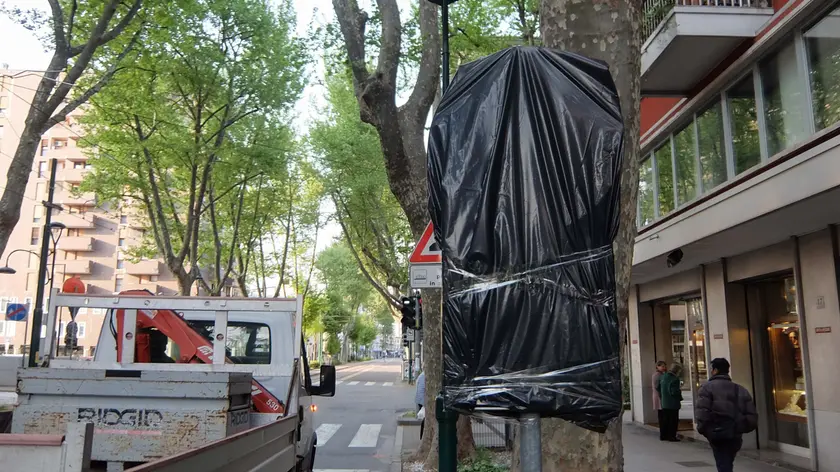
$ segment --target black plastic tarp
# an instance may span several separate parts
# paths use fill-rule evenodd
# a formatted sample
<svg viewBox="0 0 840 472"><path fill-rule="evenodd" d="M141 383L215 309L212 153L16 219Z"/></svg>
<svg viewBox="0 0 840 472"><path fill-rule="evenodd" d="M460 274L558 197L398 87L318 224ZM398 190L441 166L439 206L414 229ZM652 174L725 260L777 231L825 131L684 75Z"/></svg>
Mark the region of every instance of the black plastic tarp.
<svg viewBox="0 0 840 472"><path fill-rule="evenodd" d="M623 140L623 127L616 89L606 64L580 56L536 47L513 47L461 67L442 99L431 126L428 157L431 219L443 254L443 294L444 398L446 408L469 412L479 411L502 416L516 416L527 412L566 419L591 430L602 431L622 410L619 330L615 306L615 281L612 243L618 229L620 176Z"/></svg>

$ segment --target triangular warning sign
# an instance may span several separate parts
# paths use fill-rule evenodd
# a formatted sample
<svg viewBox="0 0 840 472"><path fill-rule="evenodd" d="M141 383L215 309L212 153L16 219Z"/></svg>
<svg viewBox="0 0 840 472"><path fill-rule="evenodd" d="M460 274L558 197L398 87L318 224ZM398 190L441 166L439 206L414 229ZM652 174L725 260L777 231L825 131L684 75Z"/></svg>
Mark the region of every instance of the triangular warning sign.
<svg viewBox="0 0 840 472"><path fill-rule="evenodd" d="M427 226L422 236L410 257L409 262L414 264L423 263L441 263L442 259L441 252L434 235L434 228L431 221Z"/></svg>

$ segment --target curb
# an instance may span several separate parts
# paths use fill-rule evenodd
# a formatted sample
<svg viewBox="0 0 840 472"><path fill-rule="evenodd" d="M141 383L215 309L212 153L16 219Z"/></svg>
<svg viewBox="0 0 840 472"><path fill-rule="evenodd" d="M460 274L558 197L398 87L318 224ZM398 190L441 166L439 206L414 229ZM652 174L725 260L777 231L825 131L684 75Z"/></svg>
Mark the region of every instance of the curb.
<svg viewBox="0 0 840 472"><path fill-rule="evenodd" d="M398 425L395 439L394 448L392 454L391 464L390 468L390 472L402 472L402 453L404 430L403 426Z"/></svg>

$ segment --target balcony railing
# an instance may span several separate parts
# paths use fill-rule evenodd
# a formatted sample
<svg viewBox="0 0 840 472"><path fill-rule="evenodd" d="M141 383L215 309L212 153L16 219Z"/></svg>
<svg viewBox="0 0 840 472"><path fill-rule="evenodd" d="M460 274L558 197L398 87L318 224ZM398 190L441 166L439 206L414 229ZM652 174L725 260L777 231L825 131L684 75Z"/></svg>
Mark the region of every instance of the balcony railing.
<svg viewBox="0 0 840 472"><path fill-rule="evenodd" d="M674 7L712 7L735 8L765 8L769 6L769 0L645 0L643 5L642 42L646 41L653 33L659 25L668 15Z"/></svg>

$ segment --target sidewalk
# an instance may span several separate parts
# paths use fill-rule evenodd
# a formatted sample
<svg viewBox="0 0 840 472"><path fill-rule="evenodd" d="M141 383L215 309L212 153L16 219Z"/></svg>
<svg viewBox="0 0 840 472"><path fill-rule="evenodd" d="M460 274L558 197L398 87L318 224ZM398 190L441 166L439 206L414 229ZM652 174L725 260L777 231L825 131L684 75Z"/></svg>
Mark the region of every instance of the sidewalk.
<svg viewBox="0 0 840 472"><path fill-rule="evenodd" d="M671 472L690 469L700 472L716 471L714 460L711 450L705 443L689 441L683 441L679 443L664 443L659 441L657 434L637 426L624 423L623 438L625 464L624 471L629 472ZM735 471L740 472L782 472L789 469L784 469L751 459L739 454L735 464ZM415 451L419 445L419 426L402 426L401 447L404 456L409 453Z"/></svg>

